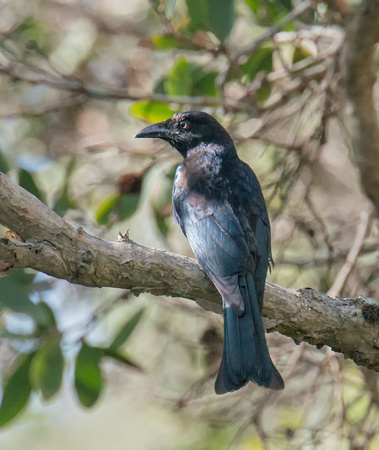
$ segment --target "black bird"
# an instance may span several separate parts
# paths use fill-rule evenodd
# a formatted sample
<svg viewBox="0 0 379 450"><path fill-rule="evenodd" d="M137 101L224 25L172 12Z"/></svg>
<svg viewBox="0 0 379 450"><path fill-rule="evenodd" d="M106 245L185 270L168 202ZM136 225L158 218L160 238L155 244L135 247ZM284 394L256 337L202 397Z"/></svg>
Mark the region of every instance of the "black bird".
<svg viewBox="0 0 379 450"><path fill-rule="evenodd" d="M204 112L192 111L174 115L166 121L155 124L141 130L135 137L140 138L157 138L165 140L183 156L184 162L177 167L173 189L174 214L200 265L212 281L223 298L224 318L224 339L222 360L215 384L215 393L220 394L237 390L242 387L250 380L263 387L279 390L284 388L284 381L270 358L261 317L266 276L271 260L270 224L261 188L256 176L250 167L239 159L232 139L225 129L211 116Z"/></svg>

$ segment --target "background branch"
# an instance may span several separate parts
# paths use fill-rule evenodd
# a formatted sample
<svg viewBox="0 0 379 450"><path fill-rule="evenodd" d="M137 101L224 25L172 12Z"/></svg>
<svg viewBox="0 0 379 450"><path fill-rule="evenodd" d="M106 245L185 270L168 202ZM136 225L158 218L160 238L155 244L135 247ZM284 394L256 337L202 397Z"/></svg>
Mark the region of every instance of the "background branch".
<svg viewBox="0 0 379 450"><path fill-rule="evenodd" d="M356 263L363 246L363 243L369 229L371 220L371 211L363 211L361 214L361 218L354 241L353 242L344 264L341 268L331 288L329 289L328 294L333 297L340 295L341 292L346 283L346 282Z"/></svg>
<svg viewBox="0 0 379 450"><path fill-rule="evenodd" d="M379 20L379 3L374 0L364 0L360 8L353 16L347 27L345 44L342 53L342 74L345 84L347 99L350 105L350 111L349 118L351 123L350 130L355 157L361 173L361 182L363 189L376 208L376 213L379 214L379 132L376 109L375 109L373 88L376 80L374 69L374 59L375 45L379 38L378 24Z"/></svg>

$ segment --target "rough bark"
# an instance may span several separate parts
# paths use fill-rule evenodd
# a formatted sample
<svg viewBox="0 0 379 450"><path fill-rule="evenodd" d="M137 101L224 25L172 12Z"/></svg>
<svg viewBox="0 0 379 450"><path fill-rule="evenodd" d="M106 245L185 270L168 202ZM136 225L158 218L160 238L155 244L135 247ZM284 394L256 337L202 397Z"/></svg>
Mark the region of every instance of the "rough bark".
<svg viewBox="0 0 379 450"><path fill-rule="evenodd" d="M72 283L94 287L108 286L130 290L137 295L142 292L177 297L184 297L195 301L206 309L216 312L221 312L221 299L210 281L194 259L142 246L126 238L116 242L107 242L69 224L32 195L0 173L0 222L19 235L20 239L0 238L0 270L4 272L12 268L22 268L29 267L57 278L65 279ZM267 283L265 295L264 320L267 331L277 331L291 337L297 342L305 341L318 346L327 345L353 359L356 363L379 371L379 304L371 299L358 298L352 299L336 299L309 289L294 290Z"/></svg>

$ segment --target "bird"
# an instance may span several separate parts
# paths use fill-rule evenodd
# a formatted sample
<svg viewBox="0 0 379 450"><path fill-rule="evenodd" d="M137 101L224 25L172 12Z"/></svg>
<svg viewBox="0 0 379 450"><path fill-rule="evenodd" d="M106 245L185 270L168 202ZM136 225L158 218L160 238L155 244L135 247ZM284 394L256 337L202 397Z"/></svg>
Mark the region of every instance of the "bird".
<svg viewBox="0 0 379 450"><path fill-rule="evenodd" d="M270 223L266 205L258 179L250 166L239 158L231 136L213 116L201 111L188 111L175 114L167 120L148 126L136 134L135 138L154 138L164 140L180 153L184 160L176 169L172 194L175 219L186 237L199 264L208 276L222 297L224 324L224 336L221 363L215 382L215 393L220 395L240 389L250 381L262 387L277 390L285 389L283 379L271 359L267 345L261 314L267 273L272 264Z"/></svg>

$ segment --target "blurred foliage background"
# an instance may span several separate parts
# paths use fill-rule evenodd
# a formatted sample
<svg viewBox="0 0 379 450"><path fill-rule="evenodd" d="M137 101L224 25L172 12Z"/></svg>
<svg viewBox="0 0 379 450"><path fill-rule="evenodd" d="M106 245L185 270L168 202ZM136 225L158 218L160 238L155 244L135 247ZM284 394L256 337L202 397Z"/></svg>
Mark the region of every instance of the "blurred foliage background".
<svg viewBox="0 0 379 450"><path fill-rule="evenodd" d="M201 108L218 118L234 137L241 158L252 166L262 185L271 216L275 267L268 281L289 287L310 287L337 295L379 297L378 232L368 212L368 203L360 189L359 174L352 158L349 130L345 117L338 60L344 34L341 24L342 10L330 10L327 4L286 0L106 0L2 0L0 4L0 169L66 219L105 239L116 240L119 232L129 231L131 239L141 244L190 255L191 250L172 216L171 193L173 174L181 157L162 142L133 140L133 135L147 123L164 120L175 112ZM276 394L251 385L238 392L217 398L212 390L222 348L222 318L187 301L141 295L138 299L123 290L83 288L28 270L12 271L0 279L0 354L3 395L0 410L0 447L7 450L32 449L226 449L297 448L358 449L379 447L378 376L324 347L320 350L273 333L268 338L271 354L286 382L286 390ZM363 226L364 235L350 273L341 281L341 270L349 261L349 252Z"/></svg>

